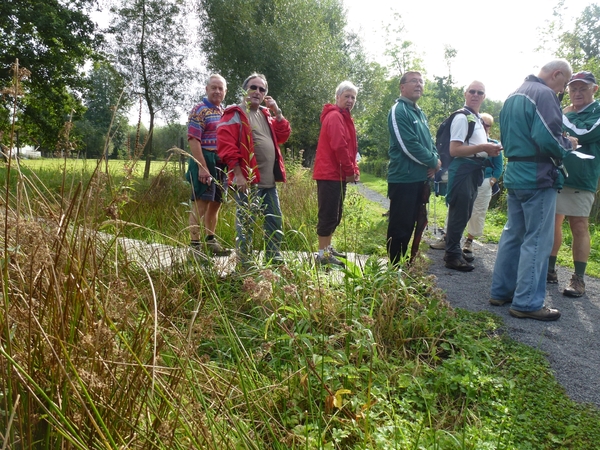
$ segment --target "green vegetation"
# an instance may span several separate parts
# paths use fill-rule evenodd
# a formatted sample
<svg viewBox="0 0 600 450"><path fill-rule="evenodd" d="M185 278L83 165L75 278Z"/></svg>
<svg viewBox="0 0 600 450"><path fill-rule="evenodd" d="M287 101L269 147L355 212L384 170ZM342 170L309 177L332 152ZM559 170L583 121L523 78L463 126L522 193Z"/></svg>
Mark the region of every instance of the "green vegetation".
<svg viewBox="0 0 600 450"><path fill-rule="evenodd" d="M54 166L46 161L10 167L12 182L2 205L2 304L0 308L0 431L8 448L88 448L401 449L563 449L592 449L600 438L599 411L567 400L541 353L506 339L498 316L451 310L425 271L426 260L402 272L383 265L377 255L368 259L362 268L351 265L341 273L319 271L305 258L291 259L286 266L264 268L220 278L210 265L184 264L156 271L135 263L100 229L130 236L143 229L149 241L161 240L185 246L186 207L181 203L188 193L176 170L153 165L153 174L146 185L135 166L110 164L108 175L88 164L63 162ZM314 251L315 189L307 171L289 160L290 182L281 189L286 225L286 245L291 250ZM364 253L386 240L381 208L374 208L350 189L344 223L334 237L339 248ZM8 166L0 170L5 181Z"/></svg>

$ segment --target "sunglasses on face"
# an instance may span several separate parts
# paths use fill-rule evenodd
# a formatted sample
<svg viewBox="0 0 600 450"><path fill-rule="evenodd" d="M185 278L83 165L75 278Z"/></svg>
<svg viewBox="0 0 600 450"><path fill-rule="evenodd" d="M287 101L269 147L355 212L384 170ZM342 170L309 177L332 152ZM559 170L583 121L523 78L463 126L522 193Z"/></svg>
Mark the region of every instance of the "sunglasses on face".
<svg viewBox="0 0 600 450"><path fill-rule="evenodd" d="M491 125L484 122L483 125L485 128L490 128L491 126Z"/></svg>
<svg viewBox="0 0 600 450"><path fill-rule="evenodd" d="M251 85L247 88L250 90L254 91L258 91L263 94L267 92L267 89L263 87L260 87L255 85Z"/></svg>
<svg viewBox="0 0 600 450"><path fill-rule="evenodd" d="M485 92L480 90L478 90L472 89L467 92L472 95L478 94L477 95L481 96L485 95Z"/></svg>

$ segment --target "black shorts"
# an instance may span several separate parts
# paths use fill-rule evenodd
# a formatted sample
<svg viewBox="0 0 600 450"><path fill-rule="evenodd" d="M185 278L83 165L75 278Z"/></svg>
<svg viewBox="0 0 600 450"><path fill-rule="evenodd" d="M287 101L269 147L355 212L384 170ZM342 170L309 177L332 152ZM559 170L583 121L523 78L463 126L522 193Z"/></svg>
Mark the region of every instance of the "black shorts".
<svg viewBox="0 0 600 450"><path fill-rule="evenodd" d="M317 236L331 236L340 223L342 218L344 198L345 198L347 183L343 181L317 180L318 213Z"/></svg>

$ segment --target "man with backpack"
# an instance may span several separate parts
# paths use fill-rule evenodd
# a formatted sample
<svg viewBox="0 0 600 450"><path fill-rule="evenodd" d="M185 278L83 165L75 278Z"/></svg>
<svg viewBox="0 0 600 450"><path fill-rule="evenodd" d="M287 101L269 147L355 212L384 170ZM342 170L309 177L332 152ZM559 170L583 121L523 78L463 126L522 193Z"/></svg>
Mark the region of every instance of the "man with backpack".
<svg viewBox="0 0 600 450"><path fill-rule="evenodd" d="M485 86L480 81L473 81L465 91L465 105L461 113L455 113L450 124L449 154L453 158L448 167L448 187L446 195L446 201L449 208L446 235L446 249L444 258L446 267L457 271L470 271L475 268L470 262L474 258L463 253L461 247L461 239L471 215L479 187L483 181L483 174L484 164L489 156L493 157L498 155L503 148L500 144L488 142L487 135L479 111L485 97Z"/></svg>
<svg viewBox="0 0 600 450"><path fill-rule="evenodd" d="M430 133L426 116L416 103L423 94L424 82L421 73L414 71L408 71L400 78L400 98L394 103L388 116L388 124L390 135L388 180L388 196L390 200L389 222L387 236L387 249L391 264L398 265L406 255L411 237L415 231L420 209L423 203L423 190L428 188L427 179L432 178L441 165Z"/></svg>

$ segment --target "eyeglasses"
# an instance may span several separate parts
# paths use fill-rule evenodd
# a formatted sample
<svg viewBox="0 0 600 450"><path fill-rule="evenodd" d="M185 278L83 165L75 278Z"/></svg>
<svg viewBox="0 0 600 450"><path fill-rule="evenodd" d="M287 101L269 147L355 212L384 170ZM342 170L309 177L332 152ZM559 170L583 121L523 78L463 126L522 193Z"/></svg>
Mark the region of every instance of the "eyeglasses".
<svg viewBox="0 0 600 450"><path fill-rule="evenodd" d="M481 96L485 95L485 92L480 90L478 90L472 89L467 92L472 95L477 95Z"/></svg>
<svg viewBox="0 0 600 450"><path fill-rule="evenodd" d="M414 78L405 82L405 83L409 83L414 84L424 85L424 80L415 78Z"/></svg>
<svg viewBox="0 0 600 450"><path fill-rule="evenodd" d="M572 86L568 86L568 89L569 93L574 94L581 93L585 93L588 89L589 91L590 86L588 86L581 88L573 88Z"/></svg>
<svg viewBox="0 0 600 450"><path fill-rule="evenodd" d="M250 85L248 88L248 90L257 91L257 90L261 93L266 93L267 91L267 89L263 87L261 87L254 85Z"/></svg>
<svg viewBox="0 0 600 450"><path fill-rule="evenodd" d="M483 125L485 128L491 128L492 125L484 122Z"/></svg>

